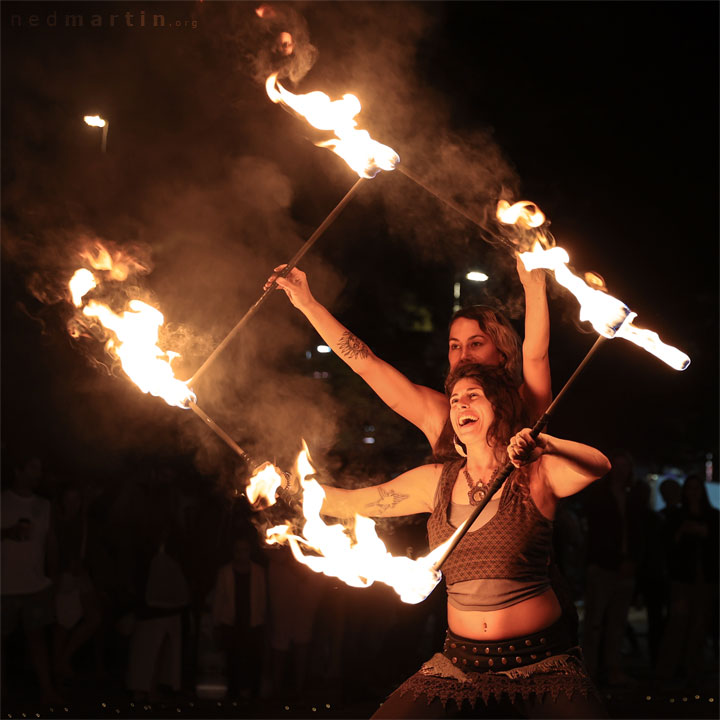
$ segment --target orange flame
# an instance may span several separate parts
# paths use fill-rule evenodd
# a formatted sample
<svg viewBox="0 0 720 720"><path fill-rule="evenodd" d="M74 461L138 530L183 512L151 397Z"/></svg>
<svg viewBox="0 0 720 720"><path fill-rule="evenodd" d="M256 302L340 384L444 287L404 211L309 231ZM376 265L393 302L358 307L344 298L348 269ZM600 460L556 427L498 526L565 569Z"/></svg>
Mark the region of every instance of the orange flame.
<svg viewBox="0 0 720 720"><path fill-rule="evenodd" d="M131 273L148 270L143 265L129 256L117 250L114 255L97 240L92 249L83 250L80 254L81 258L87 262L94 270L104 271L108 273L108 277L112 280L124 282Z"/></svg>
<svg viewBox="0 0 720 720"><path fill-rule="evenodd" d="M545 216L537 205L529 201L519 201L511 205L505 199L498 202L496 214L498 219L505 224L514 225L518 223L523 224L530 228L540 227L545 221Z"/></svg>
<svg viewBox="0 0 720 720"><path fill-rule="evenodd" d="M265 463L255 470L246 489L246 495L250 503L254 505L262 503L262 507L268 507L276 503L276 493L282 485L283 476L281 471L270 463Z"/></svg>
<svg viewBox="0 0 720 720"><path fill-rule="evenodd" d="M267 544L288 543L296 560L316 572L337 578L352 587L368 587L378 580L392 587L404 602L414 604L423 601L440 581L441 573L433 567L455 536L424 557L413 560L406 557L392 556L378 536L372 519L356 514L350 530L341 524L328 525L319 517L325 494L323 488L313 479L306 479L314 472L306 445L297 458L297 471L301 484L304 522L299 534L292 534L289 524L278 525L266 530ZM280 473L275 469L275 480L270 479L271 465L263 470L268 473L262 481L254 483L256 489L268 487L273 495L281 481ZM270 505L275 499L265 498ZM350 531L354 531L355 541L351 538Z"/></svg>
<svg viewBox="0 0 720 720"><path fill-rule="evenodd" d="M81 307L83 298L85 294L97 286L97 282L94 275L87 269L83 268L76 271L70 281L69 286L73 304L77 307Z"/></svg>
<svg viewBox="0 0 720 720"><path fill-rule="evenodd" d="M589 321L597 332L607 338L620 337L627 339L653 354L675 369L684 371L690 363L690 358L677 348L663 343L655 332L635 327L632 323L637 314L631 311L624 303L605 292L603 279L594 273L586 275L588 282L575 274L568 268L569 256L563 248L558 246L544 249L539 239L529 252L518 253L528 271L539 268L552 270L557 281L575 295L580 305L580 320ZM538 227L532 223L545 216L532 202L522 201L511 206L505 200L498 203L497 216L500 221L512 225L521 222L530 227Z"/></svg>
<svg viewBox="0 0 720 720"><path fill-rule="evenodd" d="M187 402L196 400L195 396L186 383L174 377L171 362L180 355L170 350L165 351L158 347L158 333L165 320L162 313L148 304L137 299L129 300L127 311L117 314L106 305L96 300L84 301L84 296L99 284L96 276L86 268L81 268L74 273L69 283L72 300L75 306L81 309L82 317L96 319L111 335L106 344L106 350L120 359L124 372L144 392L163 398L168 404L184 408ZM97 269L107 270L111 279L126 278L128 273L128 265L114 267L110 253L98 244L95 253L85 253L84 257Z"/></svg>
<svg viewBox="0 0 720 720"><path fill-rule="evenodd" d="M284 88L277 80L277 73L269 76L266 82L266 92L273 103L281 103L290 108L303 117L315 128L334 132L337 138L317 143L321 147L327 147L344 159L349 166L362 178L373 178L381 170L392 171L400 160L396 152L391 148L372 139L367 131L358 129L355 117L361 110L361 105L357 97L351 94L344 94L341 100L332 101L324 92L316 91L301 95L294 94Z"/></svg>

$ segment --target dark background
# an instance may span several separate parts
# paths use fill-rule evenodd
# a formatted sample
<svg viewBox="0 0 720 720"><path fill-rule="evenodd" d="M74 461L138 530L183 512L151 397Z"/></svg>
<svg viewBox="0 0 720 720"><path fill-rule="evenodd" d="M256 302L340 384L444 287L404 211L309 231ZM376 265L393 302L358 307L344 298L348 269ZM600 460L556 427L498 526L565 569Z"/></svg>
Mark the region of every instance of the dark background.
<svg viewBox="0 0 720 720"><path fill-rule="evenodd" d="M136 391L117 369L111 376L97 339L71 340L65 327L73 312L62 289L79 262L77 251L95 237L151 259L154 270L135 282L156 301L169 323L164 346L181 350L187 377L256 299L271 267L288 259L354 182L355 176L338 157L309 143L310 130L268 100L261 83L270 35L249 3L7 3L3 3L3 84L2 443L9 455L28 447L40 450L64 473L86 473L100 482L149 457L191 463L208 478L231 476L235 459L194 416ZM609 450L626 446L648 472L703 470L707 452L717 458L717 267L717 5L713 3L312 3L281 6L289 27L303 27L318 56L305 78L302 63L291 68L299 82L282 81L295 91L355 92L364 104L358 125L397 150L406 166L480 217L491 215L501 186L512 198L536 201L552 223L552 232L578 271L595 270L646 326L693 358L689 370L678 372L623 339L606 343L558 412L552 430ZM463 284L463 301L498 303L522 326L521 292L510 257L469 224L396 171L369 180L303 262L316 295L378 353L417 381L440 387L446 370L445 343L454 280L472 267L491 275L481 288ZM317 337L280 295L267 303L196 388L200 404L256 457L291 461L304 435L320 455L334 447L366 468L394 473L425 459L424 437L385 408L335 357L314 353ZM578 324L575 298L552 288L551 363L556 393L595 340L595 334ZM107 154L100 154L100 130L85 126L82 115L97 112L110 120ZM177 19L182 27L137 27L140 11ZM84 27L64 27L63 18L83 14ZM133 28L121 24L128 11L135 13ZM88 26L95 13L103 27ZM107 26L116 9L118 26Z"/></svg>

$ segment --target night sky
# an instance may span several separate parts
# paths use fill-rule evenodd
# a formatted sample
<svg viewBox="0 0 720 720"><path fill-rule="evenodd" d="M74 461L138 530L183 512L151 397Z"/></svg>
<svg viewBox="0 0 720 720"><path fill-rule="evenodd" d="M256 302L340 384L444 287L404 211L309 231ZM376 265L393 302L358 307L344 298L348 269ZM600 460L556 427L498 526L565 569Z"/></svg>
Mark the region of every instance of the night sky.
<svg viewBox="0 0 720 720"><path fill-rule="evenodd" d="M142 457L186 457L203 473L224 472L235 459L194 416L141 393L118 372L109 376L101 344L95 338L71 339L66 328L73 311L62 288L79 264L78 251L96 238L145 260L153 270L132 280L166 314L166 346L180 350L187 378L262 292L262 283L274 266L289 259L357 179L340 158L312 144L318 134L268 100L261 81L273 63L287 76L281 81L294 92L325 91L334 98L353 91L363 103L358 125L397 151L406 167L489 225L499 193L536 202L550 220L555 242L568 250L574 269L600 273L610 291L638 314L637 322L693 358L689 369L681 373L619 338L603 346L558 412L551 431L604 449L628 448L644 468L658 473L665 465L695 471L718 446L718 114L718 4L709 2L282 3L273 22L256 17L252 2L2 3L2 136L3 242L2 269L2 454L39 447L63 473L111 477ZM317 297L380 355L417 381L440 388L446 371L445 346L454 279L477 267L491 277L481 288L464 285L463 300L498 304L522 327L521 294L511 257L468 222L396 171L369 180L301 264ZM317 336L280 294L270 299L196 388L200 404L254 456L287 462L304 436L319 454L333 447L400 470L423 461L426 451L421 434L396 417L333 357L316 355ZM557 393L596 337L578 322L575 298L554 288L550 290L552 382ZM271 51L276 32L285 27L296 37L296 55L285 61ZM100 131L83 124L82 115L98 113L109 119L107 154L100 153ZM153 28L151 17L160 13L166 25Z"/></svg>

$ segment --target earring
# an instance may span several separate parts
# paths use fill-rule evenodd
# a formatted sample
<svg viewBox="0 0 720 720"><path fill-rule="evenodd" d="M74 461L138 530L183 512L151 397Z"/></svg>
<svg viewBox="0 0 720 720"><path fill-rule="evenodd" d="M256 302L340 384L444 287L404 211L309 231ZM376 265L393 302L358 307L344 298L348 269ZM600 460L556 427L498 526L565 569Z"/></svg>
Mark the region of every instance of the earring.
<svg viewBox="0 0 720 720"><path fill-rule="evenodd" d="M453 438L453 442L456 452L462 457L467 457L465 446L460 442L455 434Z"/></svg>

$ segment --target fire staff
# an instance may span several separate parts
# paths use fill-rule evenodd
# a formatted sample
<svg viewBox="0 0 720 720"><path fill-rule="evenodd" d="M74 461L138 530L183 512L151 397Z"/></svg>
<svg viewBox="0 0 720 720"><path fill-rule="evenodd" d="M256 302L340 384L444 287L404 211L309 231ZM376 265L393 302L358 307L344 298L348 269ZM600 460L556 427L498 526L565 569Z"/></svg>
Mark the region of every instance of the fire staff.
<svg viewBox="0 0 720 720"><path fill-rule="evenodd" d="M474 364L460 364L450 375L446 384L452 430L466 449L466 457L459 456L450 442L442 449L447 462L417 467L382 485L354 490L326 487L322 514L343 518L357 513L369 516L400 516L429 512L428 531L432 548L446 541L482 501L493 476L510 459L516 469L490 501L443 566L448 592L448 629L444 647L388 697L375 714L376 718L482 716L595 718L606 716L550 583L549 573L553 518L558 500L581 490L610 469L606 456L589 446L540 433L535 441L525 425L528 418L516 387L508 383L506 373Z"/></svg>

